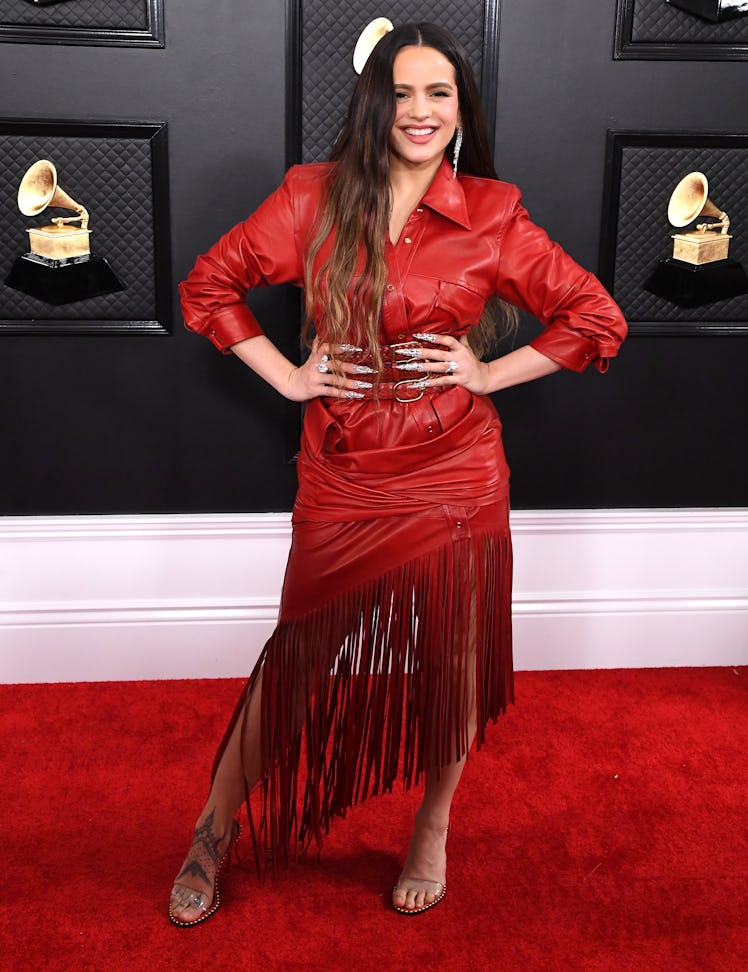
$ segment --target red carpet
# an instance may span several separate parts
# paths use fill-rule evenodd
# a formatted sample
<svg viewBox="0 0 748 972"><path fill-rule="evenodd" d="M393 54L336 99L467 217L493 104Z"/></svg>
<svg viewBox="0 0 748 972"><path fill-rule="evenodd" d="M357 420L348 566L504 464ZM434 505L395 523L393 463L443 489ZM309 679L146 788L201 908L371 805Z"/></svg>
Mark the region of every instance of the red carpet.
<svg viewBox="0 0 748 972"><path fill-rule="evenodd" d="M517 704L489 734L489 744L469 764L454 808L450 839L449 891L445 902L422 917L402 918L386 906L407 840L415 794L384 796L356 809L331 832L322 860L303 860L278 882L259 885L253 872L231 869L219 914L198 929L176 930L166 920L167 895L202 801L213 748L241 684L235 680L0 686L4 844L8 848L0 911L0 968L11 970L326 970L531 970L575 972L744 972L748 967L748 670L723 668L518 674Z"/></svg>

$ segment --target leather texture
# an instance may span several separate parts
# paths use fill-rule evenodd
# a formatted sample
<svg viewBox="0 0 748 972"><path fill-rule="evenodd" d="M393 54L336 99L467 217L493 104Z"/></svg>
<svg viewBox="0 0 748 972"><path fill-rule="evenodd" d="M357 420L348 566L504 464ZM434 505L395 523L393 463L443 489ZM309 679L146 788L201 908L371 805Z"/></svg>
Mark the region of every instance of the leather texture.
<svg viewBox="0 0 748 972"><path fill-rule="evenodd" d="M596 278L582 268L529 219L517 187L503 182L467 176L454 177L446 158L421 202L411 214L396 244L385 243L388 279L383 305L381 343L391 344L410 339L414 332L465 334L477 323L487 300L496 294L535 316L546 328L531 345L566 368L581 372L591 363L604 372L626 333L626 325L620 310ZM261 326L245 304L245 293L252 287L289 282L302 286L306 240L322 202L332 163L319 163L290 168L283 183L247 220L233 228L196 262L195 268L180 288L186 327L206 336L224 352L240 340L262 334ZM316 267L329 255L330 239L317 254Z"/></svg>
<svg viewBox="0 0 748 972"><path fill-rule="evenodd" d="M299 486L294 513L294 539L283 598L284 610L296 614L354 582L375 578L407 560L470 535L471 519L481 511L496 510L508 497L509 470L503 453L500 419L490 399L456 386L438 395L431 389L417 401L317 398L307 403L298 466ZM529 219L515 186L492 180L454 176L446 159L422 200L409 217L396 244L385 243L388 274L381 324L381 344L410 341L414 332L463 335L479 320L487 299L496 293L534 314L546 327L532 345L559 363L580 372L591 363L604 371L627 330L621 312L596 278L581 268ZM306 243L321 205L330 163L292 167L281 187L246 221L232 229L201 257L180 290L186 327L206 336L221 350L263 332L244 301L248 288L279 283L302 283ZM506 520L493 513L482 525L478 533ZM328 256L330 239L317 254L318 263Z"/></svg>
<svg viewBox="0 0 748 972"><path fill-rule="evenodd" d="M316 398L307 403L298 466L299 487L293 514L293 534L277 627L262 654L235 711L216 760L238 723L246 734L245 703L262 672L261 702L266 778L255 843L256 860L284 864L295 846L321 843L331 820L372 793L389 791L400 774L407 789L429 767L446 765L467 751L473 696L478 746L484 740L486 723L503 712L513 696L511 637L511 548L508 513L509 472L501 442L501 421L491 400L456 385L439 394L430 388L418 400ZM490 179L454 178L446 160L395 244L384 244L388 273L381 323L380 345L411 341L414 332L463 335L479 320L486 301L496 293L534 313L546 327L534 346L575 371L593 363L603 371L626 332L622 314L603 288L530 221L516 188ZM202 256L181 288L185 324L223 350L262 331L244 299L248 288L279 283L302 283L306 247L332 170L328 163L291 168L281 188ZM306 784L298 787L303 722L306 733ZM318 265L329 254L329 239L316 257Z"/></svg>

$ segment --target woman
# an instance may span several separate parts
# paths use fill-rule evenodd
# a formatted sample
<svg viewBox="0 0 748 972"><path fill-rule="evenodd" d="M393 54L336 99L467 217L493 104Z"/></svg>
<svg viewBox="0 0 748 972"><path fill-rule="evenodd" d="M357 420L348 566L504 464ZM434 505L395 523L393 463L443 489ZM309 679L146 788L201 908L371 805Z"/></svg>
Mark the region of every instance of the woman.
<svg viewBox="0 0 748 972"><path fill-rule="evenodd" d="M529 221L516 188L496 180L477 92L464 52L447 32L429 23L399 25L376 45L359 79L330 163L294 167L274 194L200 258L181 290L186 325L237 356L289 399L307 403L291 549L276 629L246 685L216 757L212 786L170 901L170 918L178 925L196 924L219 907L218 874L239 832L234 817L246 799L256 855L277 870L298 847L321 842L332 820L369 795L390 790L399 775L407 786L426 780L405 864L392 896L393 906L405 914L418 914L442 900L446 891L446 842L451 802L474 737L482 744L488 720L496 720L512 699L510 624L511 553L508 518L508 477L498 416L487 394L567 368L581 372L590 362L603 372L626 332L622 315L602 286ZM307 327L315 332L308 360L295 367L267 340L243 299L248 288L284 281L306 286ZM494 298L530 310L546 327L532 344L482 362L494 326L485 306Z"/></svg>

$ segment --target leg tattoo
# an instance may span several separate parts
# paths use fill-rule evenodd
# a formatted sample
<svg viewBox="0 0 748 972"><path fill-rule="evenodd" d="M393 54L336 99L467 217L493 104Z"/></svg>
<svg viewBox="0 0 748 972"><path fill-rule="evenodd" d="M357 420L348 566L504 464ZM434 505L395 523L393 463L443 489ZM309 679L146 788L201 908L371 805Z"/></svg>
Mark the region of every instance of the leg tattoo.
<svg viewBox="0 0 748 972"><path fill-rule="evenodd" d="M203 864L217 866L219 861L218 843L213 833L214 810L209 815L201 825L195 828L193 842L191 850L195 852L195 857L188 861L177 876L177 880L186 875L198 877L208 885L212 885L212 879L208 877Z"/></svg>

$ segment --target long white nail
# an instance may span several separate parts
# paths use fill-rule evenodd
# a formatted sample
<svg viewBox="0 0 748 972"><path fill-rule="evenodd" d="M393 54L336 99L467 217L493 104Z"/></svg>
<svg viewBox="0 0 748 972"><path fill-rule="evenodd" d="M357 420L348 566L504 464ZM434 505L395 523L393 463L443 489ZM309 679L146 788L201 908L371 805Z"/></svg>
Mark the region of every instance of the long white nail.
<svg viewBox="0 0 748 972"><path fill-rule="evenodd" d="M338 346L340 351L345 353L362 352L363 348L348 344L342 344Z"/></svg>
<svg viewBox="0 0 748 972"><path fill-rule="evenodd" d="M413 361L398 364L396 361L395 365L398 370L411 371L418 371L423 370L422 366L422 362Z"/></svg>
<svg viewBox="0 0 748 972"><path fill-rule="evenodd" d="M417 339L422 340L433 343L439 343L439 339L437 335L426 333L415 333L413 336Z"/></svg>
<svg viewBox="0 0 748 972"><path fill-rule="evenodd" d="M353 369L353 373L358 374L376 374L376 369L364 365L356 364Z"/></svg>
<svg viewBox="0 0 748 972"><path fill-rule="evenodd" d="M428 379L422 379L409 383L406 387L412 390L422 390L428 387L429 383Z"/></svg>
<svg viewBox="0 0 748 972"><path fill-rule="evenodd" d="M366 396L358 392L348 390L344 392L342 397L348 399L362 399Z"/></svg>
<svg viewBox="0 0 748 972"><path fill-rule="evenodd" d="M358 389L370 389L373 387L373 383L361 380L355 380L354 387Z"/></svg>

